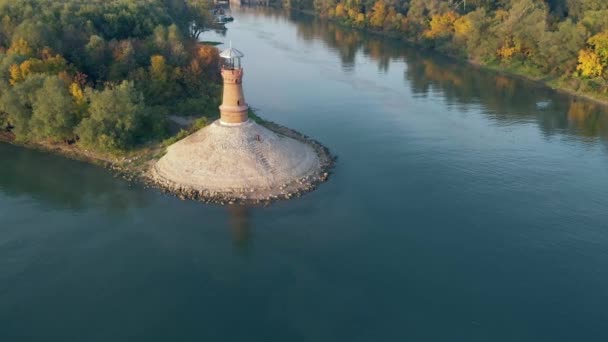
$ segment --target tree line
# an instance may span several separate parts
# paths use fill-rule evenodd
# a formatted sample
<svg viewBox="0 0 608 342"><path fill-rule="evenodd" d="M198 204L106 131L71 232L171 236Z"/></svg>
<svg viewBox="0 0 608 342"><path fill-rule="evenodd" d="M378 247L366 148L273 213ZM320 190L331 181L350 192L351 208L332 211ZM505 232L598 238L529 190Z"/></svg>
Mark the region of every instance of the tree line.
<svg viewBox="0 0 608 342"><path fill-rule="evenodd" d="M12 131L17 140L23 142L60 142L77 143L87 148L103 151L125 150L146 142L167 137L167 116L171 114L184 115L199 115L209 110L215 110L219 94L219 57L217 48L198 43L199 34L211 23L208 1L200 0L0 0L0 128Z"/></svg>
<svg viewBox="0 0 608 342"><path fill-rule="evenodd" d="M608 98L608 13L608 1L604 0L283 0L283 5L289 8L313 11L319 16L333 20L345 25L395 35L433 49L480 64L546 80L555 85L576 91Z"/></svg>

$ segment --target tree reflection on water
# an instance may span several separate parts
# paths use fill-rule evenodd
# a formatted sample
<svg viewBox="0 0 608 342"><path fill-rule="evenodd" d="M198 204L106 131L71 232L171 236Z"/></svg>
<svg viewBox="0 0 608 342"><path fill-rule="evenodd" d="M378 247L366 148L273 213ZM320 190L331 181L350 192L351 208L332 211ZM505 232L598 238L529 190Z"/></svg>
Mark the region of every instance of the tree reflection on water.
<svg viewBox="0 0 608 342"><path fill-rule="evenodd" d="M390 38L342 27L331 22L324 21L308 16L293 13L286 16L296 27L298 39L311 42L320 41L331 51L339 56L344 71L356 69L357 59L368 59L374 61L380 73L390 73L392 63L405 62L404 82L416 97L443 97L449 106L455 106L462 110L478 108L490 119L502 125L525 123L535 123L546 137L558 134L565 134L584 139L594 138L608 143L608 107L593 101L561 93L535 82L486 70L412 46L405 42ZM281 17L286 14L268 8L256 7L243 9L257 15Z"/></svg>
<svg viewBox="0 0 608 342"><path fill-rule="evenodd" d="M2 159L2 166L0 170L0 193L10 197L28 196L53 207L66 208L78 211L94 205L114 213L124 212L131 208L136 208L145 206L147 202L145 191L140 185L133 185L126 181L116 180L112 173L97 166L64 158L55 154L45 153L2 143L0 147L0 155Z"/></svg>
<svg viewBox="0 0 608 342"><path fill-rule="evenodd" d="M250 214L250 210L247 206L235 205L233 206L228 206L227 209L229 216L229 223L234 247L241 252L246 252L250 249L253 235L251 231Z"/></svg>

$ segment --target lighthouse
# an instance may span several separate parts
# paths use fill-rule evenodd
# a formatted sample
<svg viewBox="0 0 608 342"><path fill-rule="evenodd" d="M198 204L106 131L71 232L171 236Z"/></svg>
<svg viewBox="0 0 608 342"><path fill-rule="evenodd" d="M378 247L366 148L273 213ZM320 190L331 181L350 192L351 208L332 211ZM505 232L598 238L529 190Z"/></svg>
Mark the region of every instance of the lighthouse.
<svg viewBox="0 0 608 342"><path fill-rule="evenodd" d="M225 124L234 125L245 123L248 119L248 111L249 107L245 101L242 85L243 73L243 69L241 65L241 59L245 55L238 50L231 47L220 54L222 60L221 73L223 80L223 100L221 106L219 107L221 116L220 117L221 123Z"/></svg>
<svg viewBox="0 0 608 342"><path fill-rule="evenodd" d="M311 190L316 182L325 180L327 176L326 170L331 161L328 153L303 135L275 124L260 124L248 119L248 105L245 100L242 87L243 75L241 60L245 54L231 47L220 53L221 61L221 73L223 80L223 96L219 119L168 147L165 155L158 160L151 170L151 178L162 187L185 196L230 204L237 200L268 200L272 198L291 198L294 193Z"/></svg>

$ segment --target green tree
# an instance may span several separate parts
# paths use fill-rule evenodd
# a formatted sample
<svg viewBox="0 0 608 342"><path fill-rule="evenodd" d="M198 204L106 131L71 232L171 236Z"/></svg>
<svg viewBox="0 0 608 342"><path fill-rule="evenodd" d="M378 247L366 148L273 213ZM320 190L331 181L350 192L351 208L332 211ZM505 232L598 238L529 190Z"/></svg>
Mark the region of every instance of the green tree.
<svg viewBox="0 0 608 342"><path fill-rule="evenodd" d="M84 145L101 150L108 151L124 150L134 145L141 136L137 136L142 133L140 129L144 123L145 115L144 99L141 93L136 90L133 83L125 81L119 85L107 88L102 91L94 91L90 95L89 117L84 118L75 131Z"/></svg>
<svg viewBox="0 0 608 342"><path fill-rule="evenodd" d="M564 73L571 73L576 67L576 63L578 52L585 42L586 31L583 26L575 24L569 19L559 23L557 31L549 31L544 33L541 38L539 44L539 53L535 58L535 63L540 66L545 70L549 72Z"/></svg>
<svg viewBox="0 0 608 342"><path fill-rule="evenodd" d="M107 66L110 62L109 53L105 40L101 37L97 35L91 35L88 41L84 47L85 53L85 62L83 66L86 73L92 76L96 79L100 79L105 78L107 71Z"/></svg>
<svg viewBox="0 0 608 342"><path fill-rule="evenodd" d="M604 9L602 10L598 10L586 11L583 18L580 22L586 27L589 32L594 33L600 32L608 29L608 9Z"/></svg>
<svg viewBox="0 0 608 342"><path fill-rule="evenodd" d="M34 100L32 104L32 114L30 126L32 136L38 139L67 140L73 138L73 130L77 123L76 106L69 93L66 85L62 80L55 76L46 76L42 87L36 92Z"/></svg>
<svg viewBox="0 0 608 342"><path fill-rule="evenodd" d="M608 9L608 3L604 0L567 0L567 8L568 16L576 20L581 20L585 15L586 11L592 11L603 10Z"/></svg>
<svg viewBox="0 0 608 342"><path fill-rule="evenodd" d="M9 89L5 89L0 96L0 112L4 112L6 117L6 122L14 127L14 132L18 140L25 141L31 137L30 125L33 111L33 105L37 91L43 87L46 76L41 74L32 74L23 81Z"/></svg>
<svg viewBox="0 0 608 342"><path fill-rule="evenodd" d="M492 29L493 33L498 39L498 44L497 55L505 62L517 61L521 63L528 61L533 57L537 55L539 51L538 45L539 39L544 33L547 26L546 20L548 9L544 3L533 0L512 0L510 9L506 12L501 10L496 12L497 22Z"/></svg>

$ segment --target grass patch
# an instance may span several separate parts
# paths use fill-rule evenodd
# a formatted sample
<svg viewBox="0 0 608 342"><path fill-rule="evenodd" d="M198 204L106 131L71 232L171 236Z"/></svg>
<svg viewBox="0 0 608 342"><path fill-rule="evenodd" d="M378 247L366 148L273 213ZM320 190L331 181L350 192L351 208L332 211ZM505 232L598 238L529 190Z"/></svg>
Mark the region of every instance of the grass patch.
<svg viewBox="0 0 608 342"><path fill-rule="evenodd" d="M255 122L259 124L262 124L266 121L263 119L258 116L257 115L253 109L249 108L248 115L249 118Z"/></svg>
<svg viewBox="0 0 608 342"><path fill-rule="evenodd" d="M164 140L161 144L163 147L167 147L185 138L195 132L199 130L207 125L209 121L207 117L202 117L195 120L193 124L187 129L182 129L175 135L169 138Z"/></svg>

